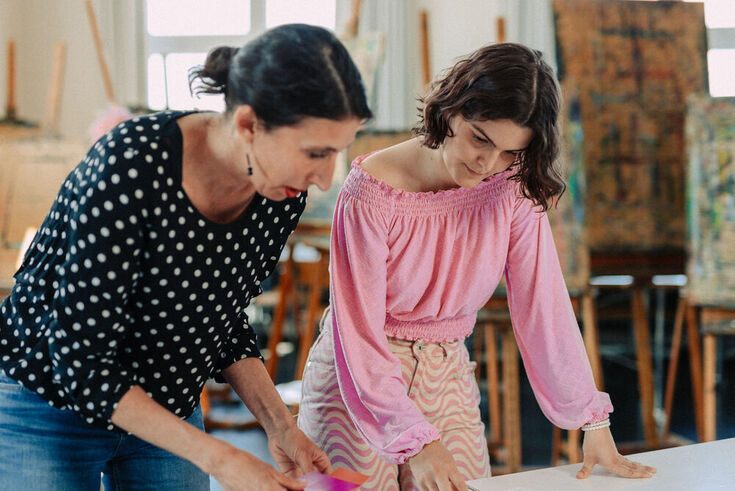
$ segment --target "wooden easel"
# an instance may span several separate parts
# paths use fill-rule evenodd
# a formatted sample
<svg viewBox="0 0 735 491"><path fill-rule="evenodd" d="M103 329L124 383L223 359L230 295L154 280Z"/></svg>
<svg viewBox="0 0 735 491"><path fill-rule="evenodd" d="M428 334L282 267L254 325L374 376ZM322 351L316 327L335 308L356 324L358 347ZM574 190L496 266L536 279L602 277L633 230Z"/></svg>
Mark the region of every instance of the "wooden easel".
<svg viewBox="0 0 735 491"><path fill-rule="evenodd" d="M689 352L691 379L696 429L699 441L704 442L716 440L716 384L717 342L719 337L724 336L735 335L735 309L694 304L683 295L679 298L672 342L665 394L665 419L661 438L667 438L669 434L680 349L684 331L683 326L686 322ZM729 322L731 327L718 327L724 322Z"/></svg>

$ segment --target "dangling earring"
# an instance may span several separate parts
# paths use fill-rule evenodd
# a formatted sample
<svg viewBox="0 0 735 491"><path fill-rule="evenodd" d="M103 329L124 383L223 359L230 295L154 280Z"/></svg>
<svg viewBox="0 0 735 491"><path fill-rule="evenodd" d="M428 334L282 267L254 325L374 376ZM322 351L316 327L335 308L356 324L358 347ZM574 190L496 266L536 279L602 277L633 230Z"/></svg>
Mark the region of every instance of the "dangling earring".
<svg viewBox="0 0 735 491"><path fill-rule="evenodd" d="M253 171L249 156L249 154L246 154L247 161L248 165L248 175L251 176L253 175Z"/></svg>

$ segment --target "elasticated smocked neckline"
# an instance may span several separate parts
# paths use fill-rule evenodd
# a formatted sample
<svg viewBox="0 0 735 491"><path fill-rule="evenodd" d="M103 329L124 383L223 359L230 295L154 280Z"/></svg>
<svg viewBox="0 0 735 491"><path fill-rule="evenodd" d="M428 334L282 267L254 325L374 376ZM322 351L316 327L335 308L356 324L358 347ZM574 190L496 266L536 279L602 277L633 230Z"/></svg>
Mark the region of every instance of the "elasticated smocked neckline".
<svg viewBox="0 0 735 491"><path fill-rule="evenodd" d="M516 182L508 179L513 176L513 171L509 170L496 174L472 188L456 188L438 191L418 192L410 192L394 188L383 181L369 174L360 165L371 153L355 159L343 186L343 192L354 198L384 211L405 215L421 216L455 212L459 208L463 208L485 205L489 202L507 196L511 189L517 186Z"/></svg>

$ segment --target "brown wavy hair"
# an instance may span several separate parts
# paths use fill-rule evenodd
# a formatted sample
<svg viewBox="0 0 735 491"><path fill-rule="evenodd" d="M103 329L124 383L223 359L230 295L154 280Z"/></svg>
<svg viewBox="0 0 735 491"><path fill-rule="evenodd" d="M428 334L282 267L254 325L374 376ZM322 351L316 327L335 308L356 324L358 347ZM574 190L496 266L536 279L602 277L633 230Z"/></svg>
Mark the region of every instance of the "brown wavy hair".
<svg viewBox="0 0 735 491"><path fill-rule="evenodd" d="M565 189L564 179L557 162L560 146L560 134L557 120L560 108L560 90L552 69L542 58L541 52L516 43L499 43L480 48L458 62L431 85L428 95L419 99L419 122L413 132L423 137L423 145L436 149L443 143L445 138L454 136L448 122L453 116L459 115L470 121L507 119L532 130L533 138L516 163L517 171L510 179L520 182L522 195L546 210Z"/></svg>

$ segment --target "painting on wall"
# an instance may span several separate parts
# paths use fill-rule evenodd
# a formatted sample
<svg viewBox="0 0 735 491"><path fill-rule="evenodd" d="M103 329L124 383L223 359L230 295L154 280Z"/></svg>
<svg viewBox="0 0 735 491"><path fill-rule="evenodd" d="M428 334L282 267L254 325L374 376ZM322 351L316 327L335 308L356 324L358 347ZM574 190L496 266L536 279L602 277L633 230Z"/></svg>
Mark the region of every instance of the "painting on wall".
<svg viewBox="0 0 735 491"><path fill-rule="evenodd" d="M666 2L614 2L595 0L553 0L559 73L562 84L576 86L578 91L580 116L584 137L583 154L586 170L587 192L584 198L590 248L595 251L655 251L665 249L683 249L685 245L685 195L684 118L687 96L691 93L705 91L707 81L706 68L706 33L702 3Z"/></svg>
<svg viewBox="0 0 735 491"><path fill-rule="evenodd" d="M586 194L586 183L583 153L583 143L584 135L580 119L578 97L574 87L561 86L566 103L560 119L563 139L559 162L567 187L555 206L550 208L547 212L552 229L554 240L567 287L572 295L580 293L587 287L590 274L589 249L585 220L584 198Z"/></svg>
<svg viewBox="0 0 735 491"><path fill-rule="evenodd" d="M686 117L686 152L688 163L687 196L688 248L689 257L687 271L688 278L687 295L693 304L735 308L735 98L720 98L712 99L703 95L691 96Z"/></svg>

